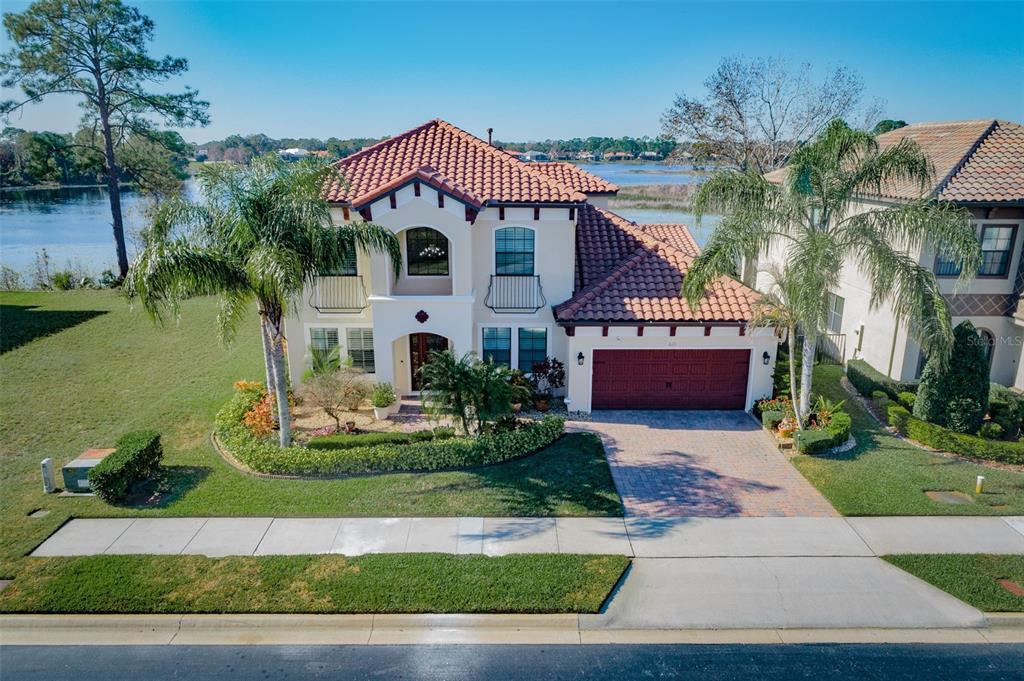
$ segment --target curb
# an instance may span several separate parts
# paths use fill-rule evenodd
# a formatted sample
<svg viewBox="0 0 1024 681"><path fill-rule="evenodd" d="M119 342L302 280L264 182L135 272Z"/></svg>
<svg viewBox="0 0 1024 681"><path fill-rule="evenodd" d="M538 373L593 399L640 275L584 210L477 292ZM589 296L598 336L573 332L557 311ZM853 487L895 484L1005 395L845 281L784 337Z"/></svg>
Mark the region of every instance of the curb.
<svg viewBox="0 0 1024 681"><path fill-rule="evenodd" d="M301 645L521 644L552 645L729 643L744 644L870 643L1024 643L1024 613L988 613L986 627L951 629L903 629L869 628L828 629L582 629L577 615L290 615L0 615L0 645Z"/></svg>

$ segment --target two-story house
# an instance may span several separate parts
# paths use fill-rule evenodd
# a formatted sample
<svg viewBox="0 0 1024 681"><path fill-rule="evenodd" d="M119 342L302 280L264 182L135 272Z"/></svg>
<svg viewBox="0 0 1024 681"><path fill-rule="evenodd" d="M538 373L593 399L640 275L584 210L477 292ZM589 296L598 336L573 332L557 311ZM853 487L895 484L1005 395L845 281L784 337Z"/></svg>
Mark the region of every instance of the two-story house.
<svg viewBox="0 0 1024 681"><path fill-rule="evenodd" d="M394 230L401 244L402 269L396 273L385 255L362 252L341 271L323 273L290 311L286 326L291 377L296 384L309 363L310 347L337 348L376 380L391 382L400 394L416 394L421 388L418 371L434 350L451 348L526 371L549 355L561 359L567 366L566 396L571 409L586 411L596 408L704 408L743 409L770 392L776 340L768 329L747 329L757 294L736 281L724 278L711 287L695 310L680 299L681 278L699 249L682 225L636 225L605 208L618 188L568 162L525 162L443 121L434 120L338 161L340 180L325 189L335 222L367 220Z"/></svg>
<svg viewBox="0 0 1024 681"><path fill-rule="evenodd" d="M934 271L951 313L954 326L967 318L977 327L988 351L991 381L1024 389L1024 366L1021 351L1024 334L1024 311L1019 308L1024 281L1022 225L1024 221L1024 126L991 119L911 125L877 136L882 149L908 138L916 141L935 167L935 181L923 193L912 183L893 183L883 187L881 195L862 195L852 209L857 212L925 197L966 208L970 213L984 252L982 265L966 287L958 286L960 272L955 265L931 250L919 249L909 255ZM892 378L910 380L920 377L925 358L906 325L899 322L886 305L870 309L870 288L856 267L847 264L842 270L840 287L830 293L829 336L822 342L844 360L858 357ZM765 175L769 181L782 181L785 169ZM778 250L761 259L763 264L782 259ZM762 272L757 278L758 287L770 284Z"/></svg>

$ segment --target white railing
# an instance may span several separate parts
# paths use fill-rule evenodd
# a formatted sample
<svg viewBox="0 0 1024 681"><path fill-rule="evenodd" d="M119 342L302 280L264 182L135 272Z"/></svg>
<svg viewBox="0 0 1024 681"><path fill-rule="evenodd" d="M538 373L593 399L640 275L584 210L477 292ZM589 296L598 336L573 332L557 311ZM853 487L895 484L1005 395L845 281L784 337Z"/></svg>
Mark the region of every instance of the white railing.
<svg viewBox="0 0 1024 681"><path fill-rule="evenodd" d="M319 276L316 281L310 305L321 312L359 312L367 307L367 297L361 276Z"/></svg>

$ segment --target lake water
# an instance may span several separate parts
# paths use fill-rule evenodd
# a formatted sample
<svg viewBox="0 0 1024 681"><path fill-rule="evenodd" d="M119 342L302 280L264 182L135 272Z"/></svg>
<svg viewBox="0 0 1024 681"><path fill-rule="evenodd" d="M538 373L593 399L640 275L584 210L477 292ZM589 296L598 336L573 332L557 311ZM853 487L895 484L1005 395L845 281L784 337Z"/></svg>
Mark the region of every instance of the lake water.
<svg viewBox="0 0 1024 681"><path fill-rule="evenodd" d="M32 269L36 253L45 247L56 269L73 266L95 275L106 269L116 269L116 257L106 190L99 188L64 188L0 193L0 262L27 275ZM585 169L618 185L653 184L679 184L700 181L703 176L688 173L693 167L658 164L617 163L582 165ZM688 225L698 243L703 244L717 220L714 216L707 218L699 229L692 215L681 211L672 211L617 209L625 218L642 223L682 223ZM132 234L142 228L148 199L128 189L121 196L130 258L134 249ZM189 194L195 193L194 182L187 185Z"/></svg>

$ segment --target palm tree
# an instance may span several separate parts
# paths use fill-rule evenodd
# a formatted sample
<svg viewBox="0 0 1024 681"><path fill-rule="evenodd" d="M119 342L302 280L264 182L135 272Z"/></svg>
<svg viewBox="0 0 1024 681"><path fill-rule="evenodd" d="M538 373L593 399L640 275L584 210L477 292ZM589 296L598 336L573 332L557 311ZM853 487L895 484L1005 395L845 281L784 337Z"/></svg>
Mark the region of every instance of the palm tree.
<svg viewBox="0 0 1024 681"><path fill-rule="evenodd" d="M755 172L718 174L703 184L694 199L696 218L714 211L725 216L689 269L683 283L683 295L694 305L709 284L722 276L734 274L738 262L774 251L783 253L793 282L791 303L799 313L800 326L804 332L799 403L794 405L801 423L809 411L814 352L819 333L826 326L828 293L837 288L844 262L858 269L870 286L870 306L890 304L897 319L908 322L914 336L928 355L947 360L953 343L949 312L932 272L908 254L922 248L940 249L944 257L961 267L961 282L966 283L981 264L980 246L967 211L925 198L893 206L882 206L857 213L851 210L861 194L881 194L882 187L897 182L913 182L923 190L934 180L934 170L920 147L908 138L882 151L872 134L852 129L836 119L814 140L798 148L792 155L782 183L776 186Z"/></svg>
<svg viewBox="0 0 1024 681"><path fill-rule="evenodd" d="M788 348L789 378L791 404L796 405L799 399L796 376L796 336L800 321L800 313L796 306L798 286L797 279L788 267L772 265L766 271L772 282L770 286L755 303L751 325L769 327L786 336ZM803 422L798 418L798 426L803 429Z"/></svg>
<svg viewBox="0 0 1024 681"><path fill-rule="evenodd" d="M125 285L129 298L137 298L156 322L161 322L166 309L177 315L179 301L195 296L218 295L222 299L218 322L221 339L229 343L254 300L259 314L268 390L276 399L281 447L289 446L291 438L284 359L284 321L287 308L320 273L340 268L358 248L388 254L396 274L401 268L400 246L394 233L385 227L366 222L334 225L321 189L335 170L315 160L291 165L272 154L254 159L248 168L223 164L203 166L197 178L206 201L202 205L174 199L155 208L150 227L142 234L143 246L130 269Z"/></svg>

